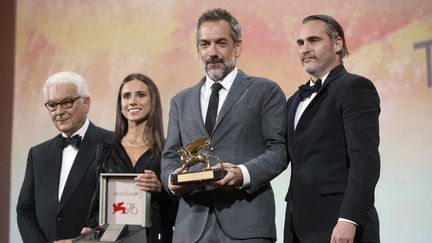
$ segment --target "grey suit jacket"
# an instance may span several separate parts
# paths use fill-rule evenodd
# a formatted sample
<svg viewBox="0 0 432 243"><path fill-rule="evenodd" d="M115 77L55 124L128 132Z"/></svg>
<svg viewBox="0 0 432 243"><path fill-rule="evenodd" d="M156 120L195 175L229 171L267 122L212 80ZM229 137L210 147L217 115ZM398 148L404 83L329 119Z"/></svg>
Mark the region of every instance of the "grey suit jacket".
<svg viewBox="0 0 432 243"><path fill-rule="evenodd" d="M58 136L34 147L29 151L24 181L20 193L17 206L17 219L19 228L24 242L44 242L76 237L80 235L81 230L86 224L88 209L95 189L97 178L96 165L93 163L97 144L101 142L108 142L112 141L112 133L98 127L96 127L91 122L84 137L70 172L61 197L60 202L58 199L58 189L60 173L62 161L62 152L61 141Z"/></svg>
<svg viewBox="0 0 432 243"><path fill-rule="evenodd" d="M239 239L260 238L276 239L274 194L269 182L287 167L285 141L286 110L285 103L285 96L276 83L262 78L251 77L240 71L237 76L217 117L214 130L211 135L207 133L201 113L200 96L200 91L205 79L201 80L198 84L179 93L171 101L171 106L169 116L168 137L162 158L162 181L166 189L170 174L181 165L177 152L180 147L204 136L209 136L212 140L207 153L218 157L221 161L244 165L248 169L251 179L250 186L246 189L235 189L230 191L204 186L180 198L173 240L175 242L196 242L202 234L208 217L209 209L211 204L220 225L227 234L233 238ZM199 170L201 165L196 165L190 170Z"/></svg>

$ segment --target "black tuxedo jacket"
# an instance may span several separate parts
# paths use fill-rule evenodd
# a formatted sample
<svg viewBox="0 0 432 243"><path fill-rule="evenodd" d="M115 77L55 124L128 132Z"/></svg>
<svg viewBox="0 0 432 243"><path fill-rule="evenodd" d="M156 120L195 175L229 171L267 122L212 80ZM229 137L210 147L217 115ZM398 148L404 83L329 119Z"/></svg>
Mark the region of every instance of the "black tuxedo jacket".
<svg viewBox="0 0 432 243"><path fill-rule="evenodd" d="M76 157L66 182L60 201L58 199L58 190L62 159L61 134L50 140L31 148L28 155L27 165L23 184L20 193L17 206L17 217L18 225L22 238L24 242L44 242L77 237L80 233L82 227L86 225L87 212L95 189L97 179L96 174L96 165L93 163L97 144L101 142L108 142L112 141L112 133L97 127L90 123L87 131L82 141Z"/></svg>
<svg viewBox="0 0 432 243"><path fill-rule="evenodd" d="M287 101L288 117L287 126L287 150L292 170L290 185L286 198L287 204L285 227L285 242L292 242L292 236L294 232L301 242L329 242L332 231L339 218L344 218L358 223L355 241L364 241L379 242L379 226L377 213L374 204L374 190L379 177L380 165L380 159L378 150L379 140L379 128L378 119L380 111L379 96L371 81L363 77L349 73L345 69L342 64L331 71L320 90L305 110L298 122L294 131L294 117L300 101L298 91Z"/></svg>

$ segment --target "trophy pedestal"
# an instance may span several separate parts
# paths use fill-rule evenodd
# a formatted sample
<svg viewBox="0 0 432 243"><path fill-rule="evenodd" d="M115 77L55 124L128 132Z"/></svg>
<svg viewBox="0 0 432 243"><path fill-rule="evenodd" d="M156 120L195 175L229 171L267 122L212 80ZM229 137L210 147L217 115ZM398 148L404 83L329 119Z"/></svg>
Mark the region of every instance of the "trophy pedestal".
<svg viewBox="0 0 432 243"><path fill-rule="evenodd" d="M182 184L193 183L207 181L212 181L222 179L224 176L224 170L220 169L211 169L209 170L205 170L201 171L191 172L179 174L172 174L171 177L171 183L175 185Z"/></svg>
<svg viewBox="0 0 432 243"><path fill-rule="evenodd" d="M119 225L114 224L110 225L106 224L105 225L101 225L99 229L97 230L94 229L90 232L77 238L72 240L73 243L96 243L94 242L103 243L147 243L146 228L138 225Z"/></svg>

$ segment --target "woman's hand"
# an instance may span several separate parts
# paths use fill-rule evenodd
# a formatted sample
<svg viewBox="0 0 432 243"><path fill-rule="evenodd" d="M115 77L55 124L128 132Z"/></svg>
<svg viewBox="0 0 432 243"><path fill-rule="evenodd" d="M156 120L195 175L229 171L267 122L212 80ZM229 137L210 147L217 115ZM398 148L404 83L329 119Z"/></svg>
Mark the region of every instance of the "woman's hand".
<svg viewBox="0 0 432 243"><path fill-rule="evenodd" d="M162 189L162 185L161 183L154 172L150 170L145 170L143 174L140 174L135 178L136 184L140 189L140 190L148 192L160 192Z"/></svg>

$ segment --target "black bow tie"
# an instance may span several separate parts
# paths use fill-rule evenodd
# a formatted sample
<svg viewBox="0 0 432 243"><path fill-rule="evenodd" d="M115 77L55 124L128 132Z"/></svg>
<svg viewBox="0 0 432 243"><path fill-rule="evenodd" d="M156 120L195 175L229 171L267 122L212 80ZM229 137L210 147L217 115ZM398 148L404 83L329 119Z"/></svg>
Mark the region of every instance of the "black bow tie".
<svg viewBox="0 0 432 243"><path fill-rule="evenodd" d="M72 137L66 137L68 138L62 137L62 147L64 148L70 145L74 146L75 148L79 148L80 144L82 139L80 135L77 134Z"/></svg>
<svg viewBox="0 0 432 243"><path fill-rule="evenodd" d="M304 84L299 87L299 93L301 102L302 101L307 98L309 97L314 93L318 92L321 87L322 82L321 79L318 79L315 83L315 85L314 86L310 86L309 83L310 81L305 84Z"/></svg>

